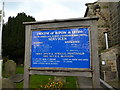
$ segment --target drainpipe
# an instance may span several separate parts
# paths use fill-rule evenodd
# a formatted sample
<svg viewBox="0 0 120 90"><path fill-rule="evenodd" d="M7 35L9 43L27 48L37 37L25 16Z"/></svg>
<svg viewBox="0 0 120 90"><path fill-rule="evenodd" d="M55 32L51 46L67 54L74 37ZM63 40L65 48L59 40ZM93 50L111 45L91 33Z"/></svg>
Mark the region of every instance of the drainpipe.
<svg viewBox="0 0 120 90"><path fill-rule="evenodd" d="M106 49L108 49L109 48L108 43L108 33L106 32L104 32L105 37Z"/></svg>

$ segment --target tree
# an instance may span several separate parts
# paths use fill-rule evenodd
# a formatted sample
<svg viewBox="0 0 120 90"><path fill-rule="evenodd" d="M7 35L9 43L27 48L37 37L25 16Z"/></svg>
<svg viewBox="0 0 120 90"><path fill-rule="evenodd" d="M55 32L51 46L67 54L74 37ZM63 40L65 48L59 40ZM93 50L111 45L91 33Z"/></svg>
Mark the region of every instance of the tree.
<svg viewBox="0 0 120 90"><path fill-rule="evenodd" d="M31 16L27 15L24 13L18 13L16 17L10 17L9 16L8 21L5 25L4 23L3 29L3 33L2 44L2 49L3 49L2 53L3 57L7 57L6 56L10 58L8 59L12 59L16 62L19 63L23 63L24 57L25 41L25 25L24 27L23 22L35 21L35 19Z"/></svg>

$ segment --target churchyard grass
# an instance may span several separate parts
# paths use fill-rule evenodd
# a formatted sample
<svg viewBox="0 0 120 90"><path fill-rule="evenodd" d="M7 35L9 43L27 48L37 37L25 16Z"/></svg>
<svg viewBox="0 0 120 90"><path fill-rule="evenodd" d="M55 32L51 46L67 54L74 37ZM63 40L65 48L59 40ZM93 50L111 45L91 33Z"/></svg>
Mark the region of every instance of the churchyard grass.
<svg viewBox="0 0 120 90"><path fill-rule="evenodd" d="M37 88L41 85L46 85L49 81L49 79L53 79L54 77L55 76L51 76L37 75L32 75L30 79L30 88ZM63 88L77 88L76 85L76 77L66 77L66 82L67 83L63 84ZM24 71L23 67L19 66L18 66L16 70L16 74L23 74L24 72ZM17 83L17 88L23 88L23 82L19 82L21 83Z"/></svg>
<svg viewBox="0 0 120 90"><path fill-rule="evenodd" d="M24 68L21 66L17 66L16 70L16 74L23 74L24 72Z"/></svg>

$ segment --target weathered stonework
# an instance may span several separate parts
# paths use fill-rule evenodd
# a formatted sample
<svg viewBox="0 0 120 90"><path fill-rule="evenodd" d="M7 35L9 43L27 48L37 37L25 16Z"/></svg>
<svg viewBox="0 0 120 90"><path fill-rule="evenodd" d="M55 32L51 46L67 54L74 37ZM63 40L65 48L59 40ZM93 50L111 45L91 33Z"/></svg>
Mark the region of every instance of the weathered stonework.
<svg viewBox="0 0 120 90"><path fill-rule="evenodd" d="M104 32L108 32L110 30L109 27L110 21L109 23L110 19L109 21L110 17L109 19L110 16L109 11L109 3L101 2L97 2L93 3L90 3L86 4L87 8L85 15L85 17L87 17L98 16L99 18L98 23L97 21L98 31L98 45L99 51L105 49L106 48L105 43L105 37ZM96 12L95 9L97 4L98 5L100 6L100 12Z"/></svg>
<svg viewBox="0 0 120 90"><path fill-rule="evenodd" d="M110 9L109 7L110 15L110 27L109 38L110 42L109 40L109 45L110 47L114 46L118 44L120 44L120 2L111 2L113 3L109 3Z"/></svg>
<svg viewBox="0 0 120 90"><path fill-rule="evenodd" d="M119 55L119 50L120 48L118 44L117 46L115 46L106 50L102 51L101 54L101 61L105 61L105 65L101 65L101 73L105 74L104 75L103 79L106 81L115 80L119 79L118 78L117 62L116 60L117 58L118 53Z"/></svg>
<svg viewBox="0 0 120 90"><path fill-rule="evenodd" d="M102 78L107 81L111 80L115 80L115 79L119 78L120 81L120 47L119 49L120 45L120 2L100 2L99 1L92 3L88 3L86 4L87 8L86 10L85 17L87 17L98 16L99 18L98 23L97 21L98 29L98 42L99 50L100 60L105 61L105 65L100 67L101 69L101 78ZM103 33L107 32L108 34L108 48L110 48L106 50L105 34Z"/></svg>

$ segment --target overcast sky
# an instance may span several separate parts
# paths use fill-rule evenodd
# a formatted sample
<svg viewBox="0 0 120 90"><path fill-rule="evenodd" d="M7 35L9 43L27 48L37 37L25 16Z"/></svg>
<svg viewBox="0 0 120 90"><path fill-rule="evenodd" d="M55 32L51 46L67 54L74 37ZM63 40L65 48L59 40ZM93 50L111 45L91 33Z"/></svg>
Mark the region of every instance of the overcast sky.
<svg viewBox="0 0 120 90"><path fill-rule="evenodd" d="M85 3L92 3L98 0L22 0L24 1L20 0L21 1L17 0L16 1L16 2L13 0L9 0L9 3L7 0L5 3L5 15L4 19L6 23L9 16L15 16L18 14L16 13L24 12L28 15L32 16L38 21L44 20L59 19L72 18L83 17L85 13L86 8Z"/></svg>

